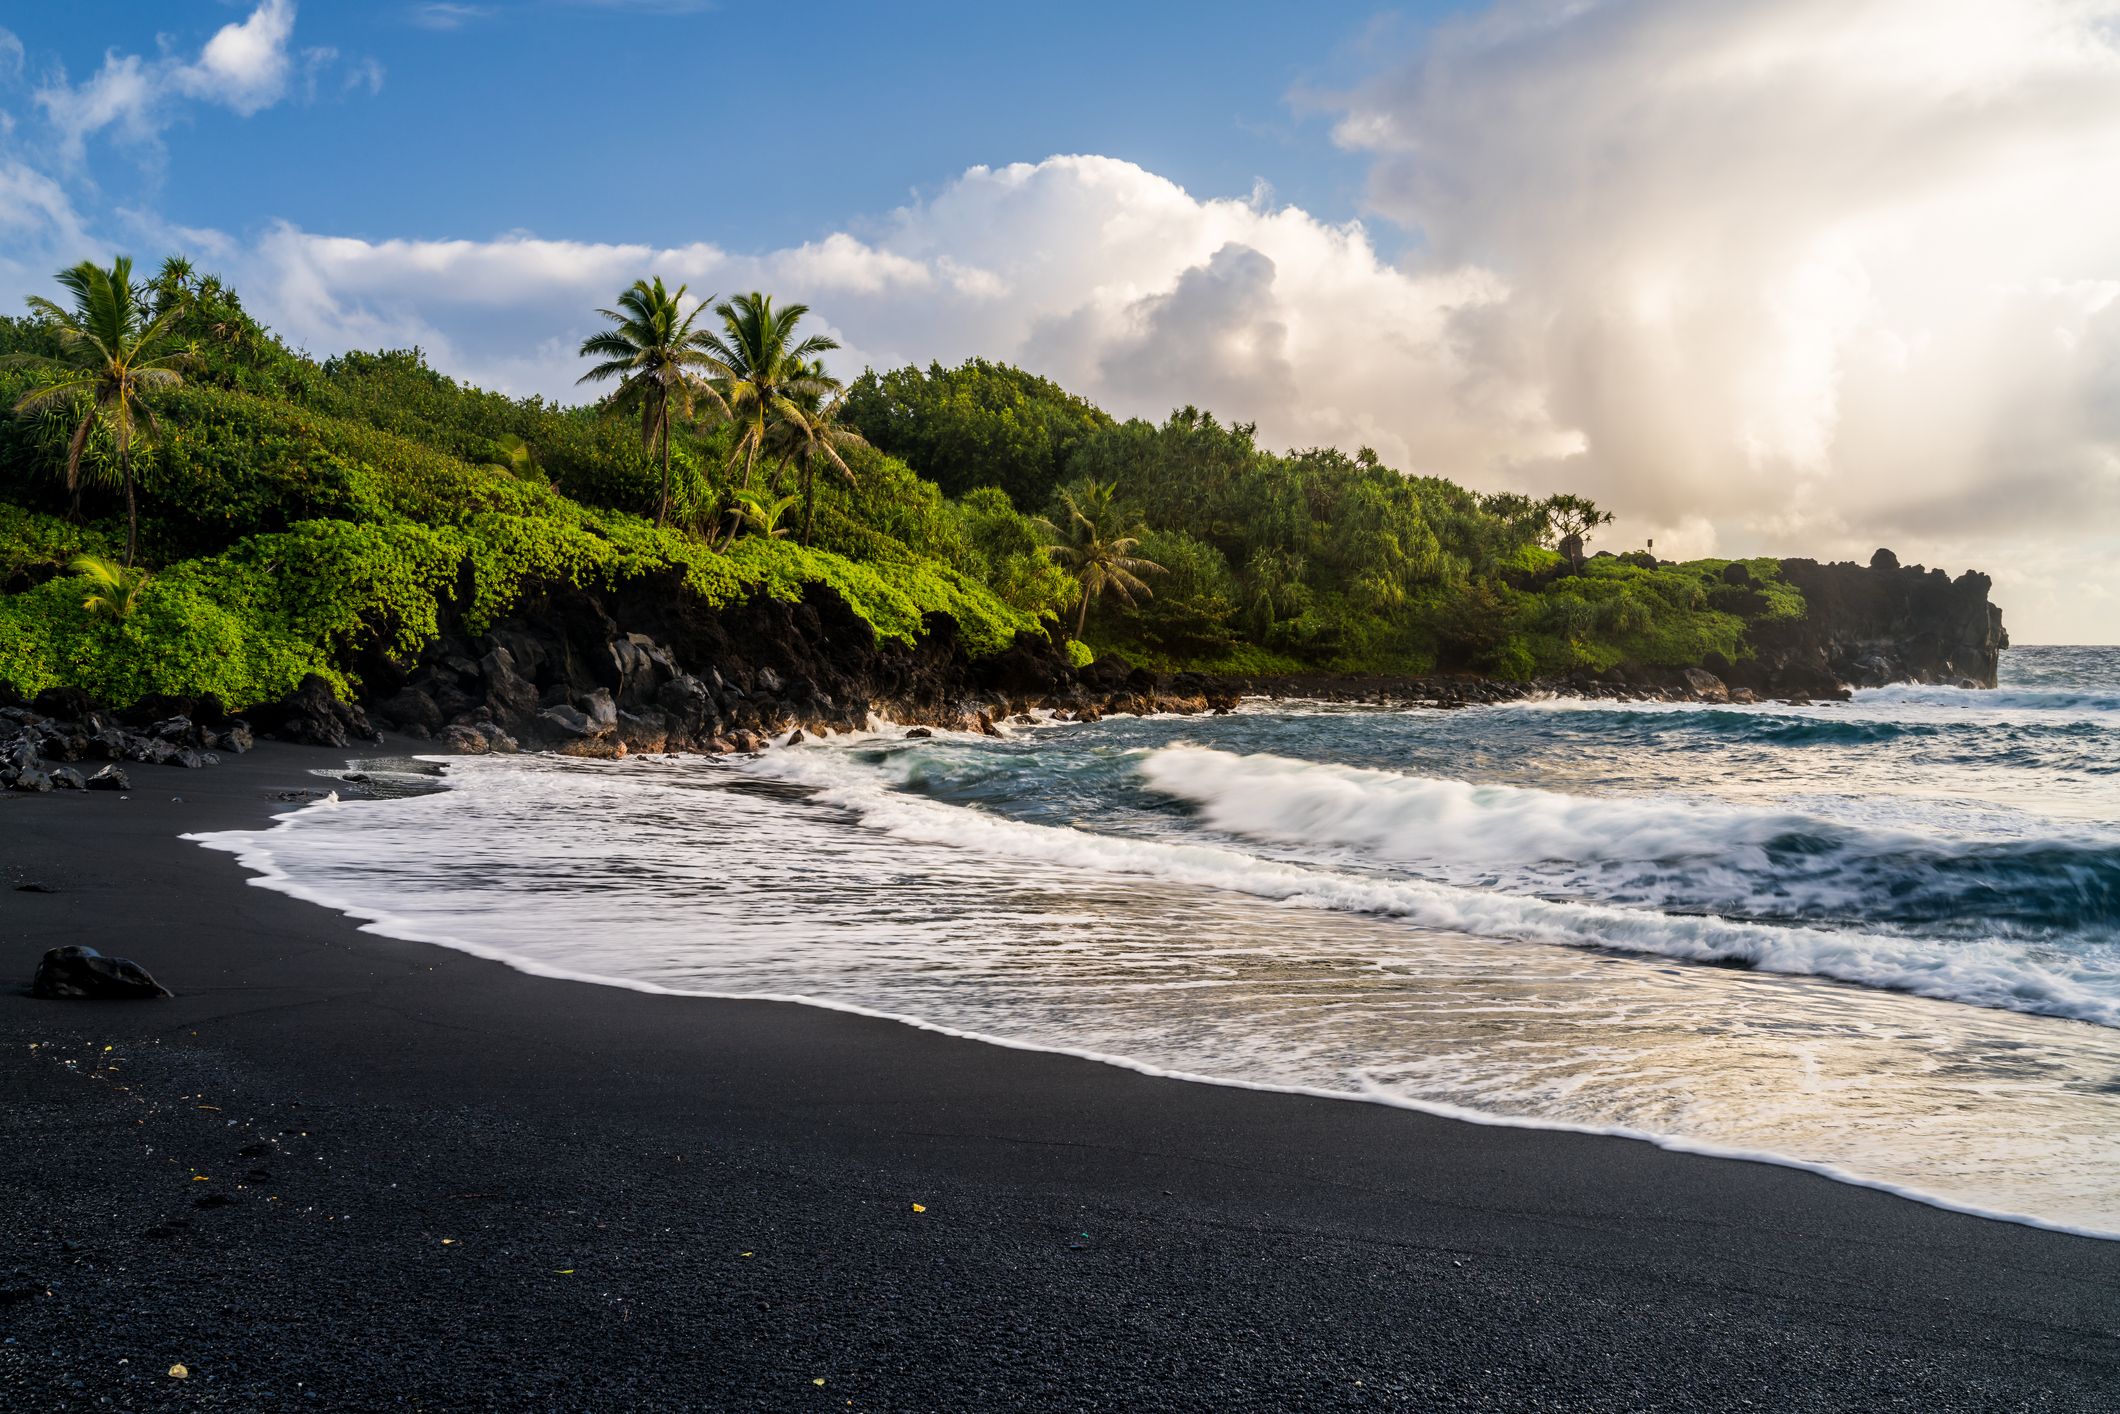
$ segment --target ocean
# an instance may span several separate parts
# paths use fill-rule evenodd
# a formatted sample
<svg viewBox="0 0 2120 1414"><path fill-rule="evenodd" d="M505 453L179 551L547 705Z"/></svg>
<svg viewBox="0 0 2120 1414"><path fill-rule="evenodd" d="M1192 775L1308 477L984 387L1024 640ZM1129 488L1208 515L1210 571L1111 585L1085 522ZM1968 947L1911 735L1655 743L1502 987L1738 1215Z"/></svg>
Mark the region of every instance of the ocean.
<svg viewBox="0 0 2120 1414"><path fill-rule="evenodd" d="M1997 691L1894 686L1838 704L1736 707L1545 700L1452 711L1253 701L1232 715L1013 726L1002 739L886 730L774 749L754 759L450 757L444 790L304 807L264 829L200 837L259 871L259 882L368 919L375 930L470 951L540 973L684 994L787 998L1214 1083L1322 1093L1499 1123L1582 1129L1805 1167L1944 1205L2087 1232L2120 1236L2120 648L2010 649ZM382 782L414 780L399 764L373 762Z"/></svg>

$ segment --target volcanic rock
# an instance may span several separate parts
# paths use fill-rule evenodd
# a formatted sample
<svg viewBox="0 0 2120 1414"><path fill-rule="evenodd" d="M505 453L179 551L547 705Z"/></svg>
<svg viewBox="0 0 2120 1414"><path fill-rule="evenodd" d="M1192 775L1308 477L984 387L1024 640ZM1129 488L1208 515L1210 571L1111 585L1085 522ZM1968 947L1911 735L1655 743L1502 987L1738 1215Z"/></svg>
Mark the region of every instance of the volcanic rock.
<svg viewBox="0 0 2120 1414"><path fill-rule="evenodd" d="M33 997L52 999L146 999L173 995L143 968L130 960L106 957L90 946L65 946L47 951L38 965L32 984Z"/></svg>

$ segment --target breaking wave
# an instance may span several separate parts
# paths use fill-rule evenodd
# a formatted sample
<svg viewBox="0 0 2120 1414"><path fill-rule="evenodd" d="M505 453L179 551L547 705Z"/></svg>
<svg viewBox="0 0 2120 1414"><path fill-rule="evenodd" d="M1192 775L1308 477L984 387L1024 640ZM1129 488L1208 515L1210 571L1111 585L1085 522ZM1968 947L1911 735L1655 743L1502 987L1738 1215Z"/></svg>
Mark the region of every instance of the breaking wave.
<svg viewBox="0 0 2120 1414"><path fill-rule="evenodd" d="M1763 922L1825 922L1922 927L1945 935L2104 943L2120 935L2120 838L1966 840L1834 822L1799 813L1693 800L1573 795L1540 789L1411 776L1369 769L1177 745L1145 756L1139 770L1150 788L1193 806L1203 823L1226 834L1279 843L1334 847L1448 881Z"/></svg>
<svg viewBox="0 0 2120 1414"><path fill-rule="evenodd" d="M1003 818L991 812L906 794L876 758L904 754L842 750L790 753L759 768L819 790L825 800L855 812L866 825L903 839L1106 873L1132 874L1246 894L1286 905L1386 916L1474 936L1604 949L1827 979L1953 1001L2120 1027L2120 957L2106 947L2060 948L2001 936L1961 940L1766 922L1597 899L1525 895L1467 882L1359 867L1359 863L1274 858L1230 844L1151 839ZM1354 849L1395 839L1392 824L1417 815L1422 800L1456 806L1428 835L1460 865L1493 865L1482 849L1524 863L1532 853L1571 850L1584 859L1625 862L1650 849L1697 867L1735 849L1757 850L1794 834L1800 816L1744 818L1709 807L1645 806L1441 782L1398 783L1377 772L1175 746L1139 757L1140 772L1152 788L1196 803L1208 825L1227 834L1315 846L1324 838ZM2120 865L2108 849L2099 866L2107 911L2120 884ZM1508 843L1519 829L1543 844L1520 847Z"/></svg>

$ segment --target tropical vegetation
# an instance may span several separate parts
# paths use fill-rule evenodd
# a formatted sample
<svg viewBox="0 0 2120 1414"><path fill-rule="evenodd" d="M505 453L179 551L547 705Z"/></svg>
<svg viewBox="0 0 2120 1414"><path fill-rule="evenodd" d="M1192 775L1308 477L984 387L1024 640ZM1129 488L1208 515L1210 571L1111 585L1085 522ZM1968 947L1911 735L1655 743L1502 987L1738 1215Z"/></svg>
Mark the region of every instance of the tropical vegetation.
<svg viewBox="0 0 2120 1414"><path fill-rule="evenodd" d="M1185 407L1161 422L1116 419L1038 375L988 361L867 373L842 386L821 361L837 344L804 326L810 310L755 291L704 303L648 274L621 292L581 350L599 401L581 406L500 395L454 381L416 349L308 358L258 324L224 283L173 259L145 283L124 260L62 272L67 304L36 299L22 317L0 317L0 513L0 678L25 691L71 684L118 703L152 692L214 693L234 707L281 696L312 672L349 694L378 657L410 658L452 621L476 632L568 586L645 589L718 607L752 596L837 595L881 637L911 642L947 618L968 653L996 653L1027 633L1049 635L1078 663L1100 653L1161 665L1249 672L1459 670L1518 677L1627 663L1679 665L1745 654L1751 625L1803 611L1773 562L1664 564L1641 552L1565 557L1611 518L1580 498L1488 495L1326 447L1277 453L1257 444L1256 428Z"/></svg>

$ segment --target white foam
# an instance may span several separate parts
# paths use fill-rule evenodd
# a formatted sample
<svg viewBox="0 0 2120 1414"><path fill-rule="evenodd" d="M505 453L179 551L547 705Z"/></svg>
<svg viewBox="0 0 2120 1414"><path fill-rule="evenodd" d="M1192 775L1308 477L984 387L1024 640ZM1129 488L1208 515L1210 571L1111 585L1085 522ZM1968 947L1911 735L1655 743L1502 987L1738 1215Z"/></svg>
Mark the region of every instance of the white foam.
<svg viewBox="0 0 2120 1414"><path fill-rule="evenodd" d="M2019 687L1976 689L1904 684L1856 691L1851 701L1864 707L1938 707L1977 712L2031 711L2103 714L2120 712L2120 694L2076 689Z"/></svg>
<svg viewBox="0 0 2120 1414"><path fill-rule="evenodd" d="M234 855L240 865L258 875L250 883L363 920L362 931L456 950L538 977L620 988L655 995L798 1005L887 1021L940 1035L1021 1051L1066 1056L1154 1077L1252 1091L1371 1103L1483 1126L1588 1135L1644 1142L1667 1151L1789 1168L1946 1210L2035 1228L2098 1239L2120 1240L2120 1229L2070 1223L1964 1201L1906 1184L1876 1179L1841 1167L1755 1148L1722 1145L1632 1126L1575 1123L1521 1115L1505 1115L1392 1093L1360 1077L1355 1091L1209 1075L1088 1048L1053 1045L944 1024L922 1018L798 992L763 992L674 987L640 979L564 967L422 926L407 917L301 883L280 866L272 841L307 818L342 808L336 797L275 815L273 825L264 830L188 834L182 837Z"/></svg>
<svg viewBox="0 0 2120 1414"><path fill-rule="evenodd" d="M1398 862L1456 861L1485 864L1615 860L1636 861L1726 857L1732 850L1755 854L1777 837L1819 829L1820 822L1798 814L1691 800L1582 796L1524 787L1431 778L1261 754L1245 755L1181 744L1155 751L1142 760L1139 773L1154 790L1198 806L1206 822L1218 829L1259 839L1349 845Z"/></svg>
<svg viewBox="0 0 2120 1414"><path fill-rule="evenodd" d="M1388 916L1475 936L1608 949L1823 978L1971 1004L2120 1027L2120 979L2095 956L2071 957L2065 967L2038 961L2023 946L2000 942L1967 942L1940 949L1933 941L1844 931L1749 924L1711 915L1677 915L1598 904L1525 897L1416 879L1379 877L1288 863L1218 846L1132 838L1010 820L984 812L902 794L849 754L820 752L756 763L758 770L819 788L825 799L855 811L869 826L908 839L1112 873L1147 875L1189 885L1236 891L1283 904ZM1352 769L1316 767L1327 774Z"/></svg>

